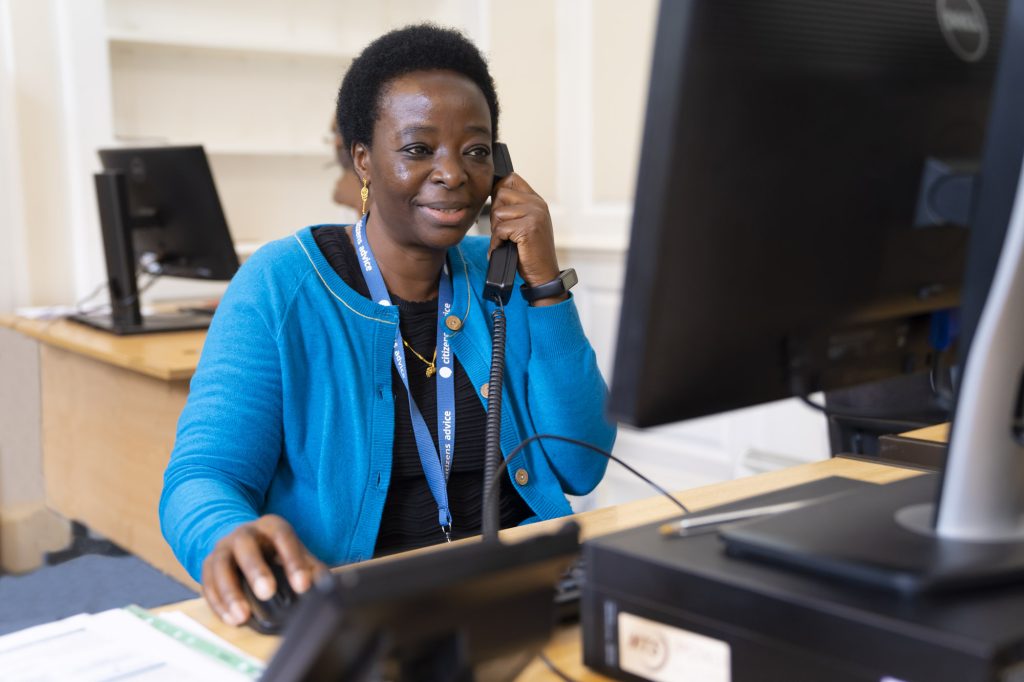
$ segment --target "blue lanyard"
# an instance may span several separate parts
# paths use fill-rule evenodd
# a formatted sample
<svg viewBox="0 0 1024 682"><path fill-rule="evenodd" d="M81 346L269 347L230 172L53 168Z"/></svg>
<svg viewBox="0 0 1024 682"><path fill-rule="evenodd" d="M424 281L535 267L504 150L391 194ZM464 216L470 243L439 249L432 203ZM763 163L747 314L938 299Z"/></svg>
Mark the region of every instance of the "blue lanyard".
<svg viewBox="0 0 1024 682"><path fill-rule="evenodd" d="M444 320L452 309L453 289L446 262L440 277L439 287L435 366L439 369L435 374L437 400L438 442L436 448L425 421L410 391L400 326L397 324L393 346L393 361L407 393L414 436L421 464L429 487L437 505L439 522L446 537L450 542L452 523L446 487L451 468L454 451L455 433L454 363L445 330ZM391 305L391 299L371 248L365 236L366 213L353 229L356 250L371 297L381 305Z"/></svg>

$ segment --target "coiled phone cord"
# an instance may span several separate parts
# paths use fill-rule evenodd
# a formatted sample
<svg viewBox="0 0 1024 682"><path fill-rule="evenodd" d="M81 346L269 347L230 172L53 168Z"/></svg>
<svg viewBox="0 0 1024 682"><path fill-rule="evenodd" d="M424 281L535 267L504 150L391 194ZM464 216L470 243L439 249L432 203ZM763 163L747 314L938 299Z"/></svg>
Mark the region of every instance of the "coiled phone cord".
<svg viewBox="0 0 1024 682"><path fill-rule="evenodd" d="M500 448L501 434L501 420L502 386L505 363L506 321L503 306L499 305L492 313L492 354L490 375L488 384L483 489L483 512L481 532L485 541L496 540L500 524L498 511L500 504L500 486L490 485L496 475L499 462L503 459ZM495 509L495 513L487 512Z"/></svg>

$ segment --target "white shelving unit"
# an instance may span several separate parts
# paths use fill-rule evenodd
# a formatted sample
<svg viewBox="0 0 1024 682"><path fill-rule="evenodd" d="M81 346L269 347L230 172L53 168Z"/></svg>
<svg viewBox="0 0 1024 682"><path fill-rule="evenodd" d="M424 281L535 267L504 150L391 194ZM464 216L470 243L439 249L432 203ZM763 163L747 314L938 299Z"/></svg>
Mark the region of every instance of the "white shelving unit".
<svg viewBox="0 0 1024 682"><path fill-rule="evenodd" d="M143 47L159 47L175 49L204 50L224 52L267 54L277 54L287 57L319 58L337 60L346 60L353 56L351 52L346 52L331 46L309 46L270 42L260 43L246 41L230 36L223 40L217 41L200 40L185 36L156 33L146 33L139 31L112 31L107 35L111 45Z"/></svg>
<svg viewBox="0 0 1024 682"><path fill-rule="evenodd" d="M243 258L264 242L288 235L306 224L331 222L339 214L330 197L338 172L327 137L340 81L355 55L371 40L393 27L426 20L459 27L480 42L486 13L484 0L428 0L412 3L395 0L379 0L371 5L345 0L106 0L107 32L115 141L126 146L201 144L206 149L230 229ZM179 295L183 288L179 284L168 294ZM215 293L205 286L199 296ZM158 299L163 283L154 288Z"/></svg>

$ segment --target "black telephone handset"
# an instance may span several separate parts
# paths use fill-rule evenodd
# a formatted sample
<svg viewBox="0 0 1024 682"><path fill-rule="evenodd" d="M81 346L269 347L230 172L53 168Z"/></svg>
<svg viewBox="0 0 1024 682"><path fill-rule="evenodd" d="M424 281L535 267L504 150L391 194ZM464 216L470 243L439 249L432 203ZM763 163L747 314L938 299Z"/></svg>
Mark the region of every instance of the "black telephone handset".
<svg viewBox="0 0 1024 682"><path fill-rule="evenodd" d="M509 241L505 241L492 252L485 281L484 294L485 298L496 302L500 300L502 305L508 304L512 291L518 264L518 253L516 243ZM494 184L514 171L507 146L501 143L495 143L493 152L494 166Z"/></svg>

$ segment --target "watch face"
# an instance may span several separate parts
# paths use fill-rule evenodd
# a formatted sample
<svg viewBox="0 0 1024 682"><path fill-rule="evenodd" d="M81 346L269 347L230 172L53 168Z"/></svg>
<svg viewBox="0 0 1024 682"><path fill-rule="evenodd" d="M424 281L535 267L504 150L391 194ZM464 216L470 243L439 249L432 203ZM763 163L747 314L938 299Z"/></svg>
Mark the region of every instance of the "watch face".
<svg viewBox="0 0 1024 682"><path fill-rule="evenodd" d="M569 268L561 273L560 277L563 283L566 292L578 283L578 277L576 272L573 268Z"/></svg>

